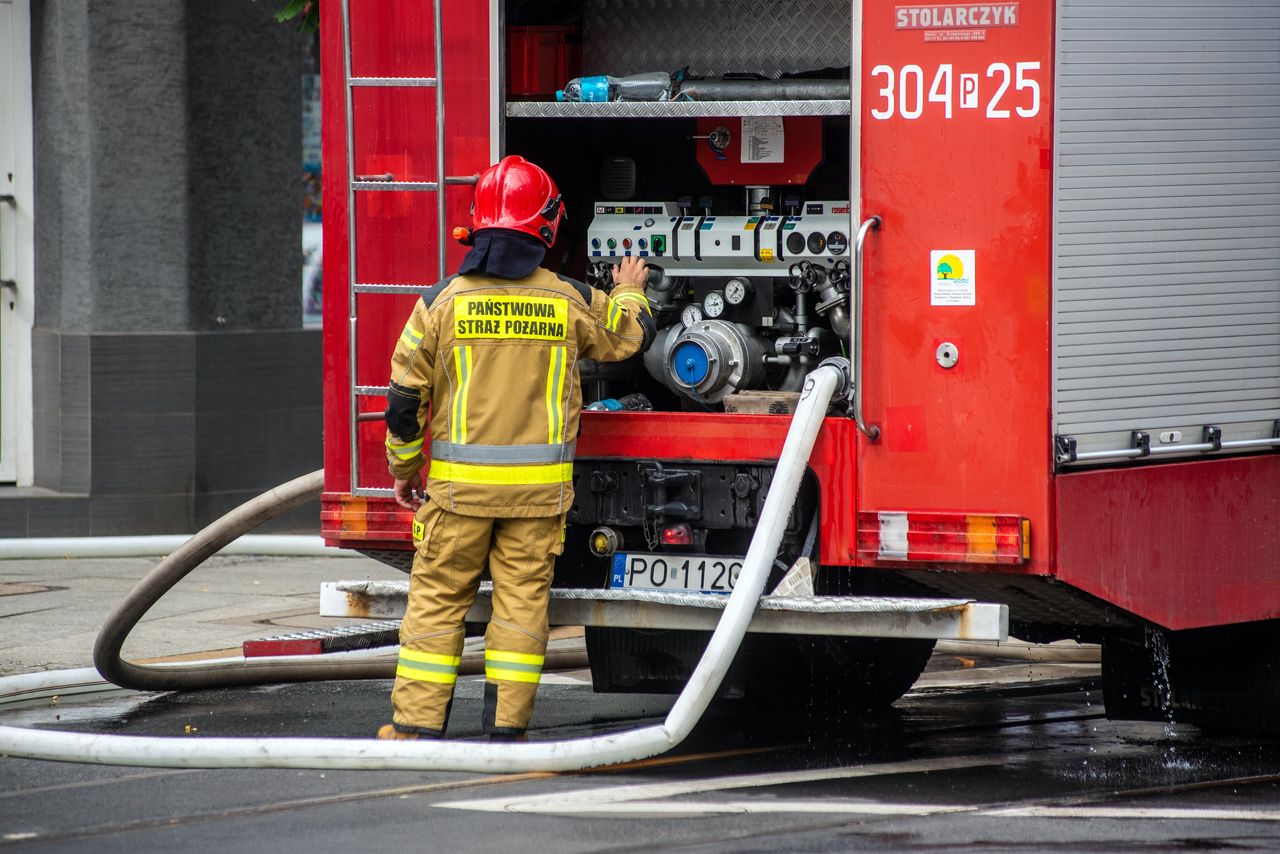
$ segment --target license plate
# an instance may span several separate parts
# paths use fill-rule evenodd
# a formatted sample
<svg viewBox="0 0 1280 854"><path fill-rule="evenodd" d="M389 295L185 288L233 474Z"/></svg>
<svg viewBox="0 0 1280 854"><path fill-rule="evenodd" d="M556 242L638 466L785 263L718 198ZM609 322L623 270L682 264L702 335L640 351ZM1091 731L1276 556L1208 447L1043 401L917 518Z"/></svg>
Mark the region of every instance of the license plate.
<svg viewBox="0 0 1280 854"><path fill-rule="evenodd" d="M723 556L638 553L616 553L613 558L610 588L615 589L643 589L686 592L731 593L743 565L743 559Z"/></svg>

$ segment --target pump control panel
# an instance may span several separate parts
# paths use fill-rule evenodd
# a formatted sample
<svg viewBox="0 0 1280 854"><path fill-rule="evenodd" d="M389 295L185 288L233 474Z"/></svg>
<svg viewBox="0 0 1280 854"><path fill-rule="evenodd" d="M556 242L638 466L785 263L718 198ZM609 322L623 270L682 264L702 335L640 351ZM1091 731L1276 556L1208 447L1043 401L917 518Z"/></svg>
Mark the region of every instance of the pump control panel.
<svg viewBox="0 0 1280 854"><path fill-rule="evenodd" d="M849 203L838 201L790 202L781 213L763 203L768 187L747 194L746 215L667 202L598 203L588 231L588 282L607 288L613 264L627 255L646 258L650 269L645 291L659 331L643 360L645 371L676 394L708 407L718 405L730 394L749 389L799 391L804 377L823 357L845 352L849 334Z"/></svg>
<svg viewBox="0 0 1280 854"><path fill-rule="evenodd" d="M849 253L849 203L839 201L806 202L791 212L748 215L727 215L682 209L672 202L599 203L594 206L595 216L588 230L588 254L593 264L631 256L654 258L670 275L727 276L746 271L786 277L789 265L799 261L834 263Z"/></svg>

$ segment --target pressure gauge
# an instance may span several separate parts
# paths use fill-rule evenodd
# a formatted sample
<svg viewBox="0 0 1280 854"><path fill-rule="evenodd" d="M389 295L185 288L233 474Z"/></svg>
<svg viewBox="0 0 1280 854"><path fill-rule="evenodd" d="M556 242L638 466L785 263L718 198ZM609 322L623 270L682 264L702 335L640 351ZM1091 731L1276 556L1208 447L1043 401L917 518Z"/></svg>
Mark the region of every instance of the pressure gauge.
<svg viewBox="0 0 1280 854"><path fill-rule="evenodd" d="M696 304L689 304L681 311L681 321L686 328L689 328L703 319L703 312L701 307Z"/></svg>
<svg viewBox="0 0 1280 854"><path fill-rule="evenodd" d="M740 278L730 278L725 286L724 293L725 298L730 305L739 305L743 303L751 293L751 288L750 284L747 280Z"/></svg>
<svg viewBox="0 0 1280 854"><path fill-rule="evenodd" d="M718 318L723 314L726 308L725 295L718 291L711 291L705 298L703 304L703 310L706 316L712 318Z"/></svg>

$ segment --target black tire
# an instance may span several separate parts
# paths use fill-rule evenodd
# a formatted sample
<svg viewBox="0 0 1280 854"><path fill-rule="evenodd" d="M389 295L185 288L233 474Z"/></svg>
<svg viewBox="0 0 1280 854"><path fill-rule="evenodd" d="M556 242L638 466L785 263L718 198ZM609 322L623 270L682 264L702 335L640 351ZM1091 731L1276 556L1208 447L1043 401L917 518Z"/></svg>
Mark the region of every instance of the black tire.
<svg viewBox="0 0 1280 854"><path fill-rule="evenodd" d="M818 636L754 636L749 651L747 694L752 705L777 711L794 710L815 718L832 718L882 712L909 690L927 664L934 646L932 639L865 638Z"/></svg>

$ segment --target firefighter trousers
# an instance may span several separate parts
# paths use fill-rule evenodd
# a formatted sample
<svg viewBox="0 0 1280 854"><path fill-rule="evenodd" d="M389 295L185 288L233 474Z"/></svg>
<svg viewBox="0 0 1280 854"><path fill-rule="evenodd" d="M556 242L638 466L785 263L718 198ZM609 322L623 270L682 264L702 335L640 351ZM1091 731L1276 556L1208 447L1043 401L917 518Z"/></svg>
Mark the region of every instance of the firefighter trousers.
<svg viewBox="0 0 1280 854"><path fill-rule="evenodd" d="M486 733L515 735L528 728L545 654L548 632L547 608L555 558L563 549L564 516L521 518L491 518L457 515L428 500L416 513L414 525L415 556L411 576L407 609L400 631L400 650L392 696L393 722L397 730L441 737L445 728L465 639L464 619L473 602L487 562L493 582L493 613L485 635L486 678L483 725Z"/></svg>

